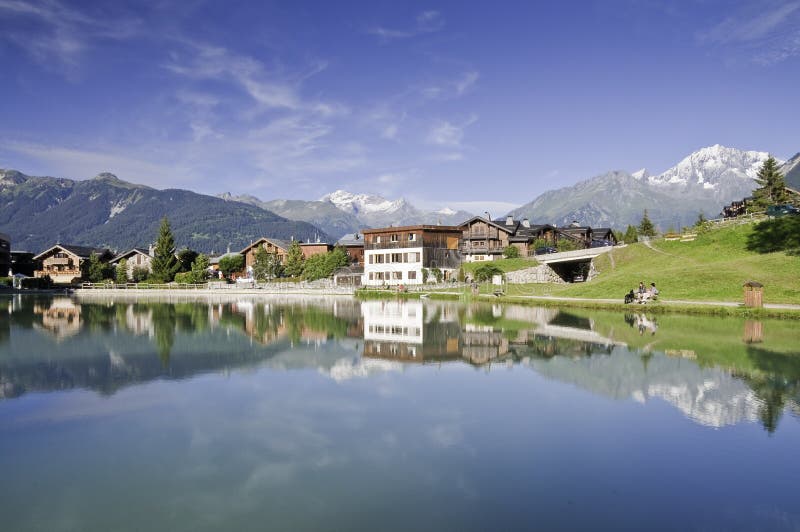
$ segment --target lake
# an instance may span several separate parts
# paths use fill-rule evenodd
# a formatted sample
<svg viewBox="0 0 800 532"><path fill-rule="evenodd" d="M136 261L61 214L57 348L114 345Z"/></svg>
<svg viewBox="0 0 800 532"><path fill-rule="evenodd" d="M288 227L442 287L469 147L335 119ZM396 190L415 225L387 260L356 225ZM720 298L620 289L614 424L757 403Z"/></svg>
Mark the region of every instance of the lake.
<svg viewBox="0 0 800 532"><path fill-rule="evenodd" d="M0 297L0 513L3 531L406 530L800 530L800 324L793 320L763 320L571 310L504 305L384 300L361 302L350 298L228 297L149 299Z"/></svg>

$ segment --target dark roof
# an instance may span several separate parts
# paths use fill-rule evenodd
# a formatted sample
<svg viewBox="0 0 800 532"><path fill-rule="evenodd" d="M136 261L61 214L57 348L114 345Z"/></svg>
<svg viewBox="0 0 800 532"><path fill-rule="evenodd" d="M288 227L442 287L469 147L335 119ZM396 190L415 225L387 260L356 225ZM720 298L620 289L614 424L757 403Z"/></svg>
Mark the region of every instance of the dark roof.
<svg viewBox="0 0 800 532"><path fill-rule="evenodd" d="M99 248L66 244L57 244L40 253L40 254L35 257L37 259L55 248L60 248L69 252L83 259L88 258L93 254L96 254L100 256L111 255L111 251L107 248Z"/></svg>
<svg viewBox="0 0 800 532"><path fill-rule="evenodd" d="M432 232L442 231L451 232L460 231L459 227L455 226L421 224L417 225L377 228L367 229L362 229L362 234L388 233L398 231L408 231L412 230L423 231L434 231Z"/></svg>
<svg viewBox="0 0 800 532"><path fill-rule="evenodd" d="M364 246L364 241L363 237L358 233L351 233L343 235L337 242L337 245L346 246Z"/></svg>
<svg viewBox="0 0 800 532"><path fill-rule="evenodd" d="M240 251L239 254L245 254L248 250L262 242L267 241L271 243L276 246L288 251L288 250L291 245L291 241L268 237L262 237L257 240L253 242Z"/></svg>
<svg viewBox="0 0 800 532"><path fill-rule="evenodd" d="M146 256L150 256L149 253L149 249L139 248L132 248L132 249L116 256L109 262L114 263L124 258L126 258L136 253L142 254Z"/></svg>

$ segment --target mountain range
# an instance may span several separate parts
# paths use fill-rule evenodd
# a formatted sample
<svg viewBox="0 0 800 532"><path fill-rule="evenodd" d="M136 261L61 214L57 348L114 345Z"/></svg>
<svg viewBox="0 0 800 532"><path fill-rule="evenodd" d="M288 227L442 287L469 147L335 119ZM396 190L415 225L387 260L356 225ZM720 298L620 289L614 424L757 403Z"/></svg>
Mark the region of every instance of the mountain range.
<svg viewBox="0 0 800 532"><path fill-rule="evenodd" d="M472 213L445 208L438 210L424 210L414 206L404 198L390 200L378 195L353 193L342 190L338 190L313 201L279 199L267 201L263 201L252 196L234 196L229 193L219 194L220 198L242 202L260 207L289 219L312 223L337 239L345 234L357 232L363 228L424 224L456 225L473 216Z"/></svg>
<svg viewBox="0 0 800 532"><path fill-rule="evenodd" d="M240 249L261 236L334 242L343 235L369 227L401 226L422 223L456 225L472 217L469 212L447 209L423 210L402 199L390 200L379 196L338 190L313 201L279 199L264 201L254 197L225 194L215 197L179 189L160 190L123 181L108 172L87 180L29 176L17 171L0 169L0 232L11 234L13 248L38 252L58 242L109 247L122 250L137 246L145 247L155 239L160 219L168 215L179 247L186 246L205 252ZM696 151L665 172L652 176L645 168L636 172L611 171L573 185L546 192L510 213L517 218L527 217L534 223L547 223L563 226L575 221L585 225L623 229L629 224L638 224L646 208L652 221L662 230L693 224L701 212L708 218L716 217L724 205L752 194L756 185L753 179L769 154L763 152L739 150L716 145ZM800 153L780 164L788 186L800 190Z"/></svg>
<svg viewBox="0 0 800 532"><path fill-rule="evenodd" d="M756 185L753 179L769 154L765 152L739 150L717 145L698 150L686 157L673 167L658 175L652 175L645 169L630 173L620 170L608 172L570 186L546 192L510 213L516 217L528 217L533 223L548 223L561 226L577 221L583 225L623 229L629 224L638 225L646 209L651 220L662 230L694 224L701 212L706 218L717 218L724 205L751 195ZM800 153L782 165L782 170L788 175L787 184L800 180Z"/></svg>
<svg viewBox="0 0 800 532"><path fill-rule="evenodd" d="M39 252L59 242L80 245L105 246L122 251L136 246L145 247L156 239L161 217L168 216L178 247L186 246L202 252L223 251L229 246L234 250L240 250L252 241L265 235L287 239L329 239L328 235L309 223L290 220L258 207L179 189L159 190L122 181L112 174L104 173L92 179L78 181L51 177L32 177L13 170L0 170L0 231L11 236L13 249Z"/></svg>

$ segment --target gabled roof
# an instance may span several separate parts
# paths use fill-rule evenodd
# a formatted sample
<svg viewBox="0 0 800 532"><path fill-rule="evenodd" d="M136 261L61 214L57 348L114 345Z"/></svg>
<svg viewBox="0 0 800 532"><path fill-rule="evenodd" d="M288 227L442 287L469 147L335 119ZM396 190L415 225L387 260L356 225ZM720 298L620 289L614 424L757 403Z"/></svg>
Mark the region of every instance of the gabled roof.
<svg viewBox="0 0 800 532"><path fill-rule="evenodd" d="M111 255L111 251L107 248L98 248L66 244L57 244L42 252L33 259L38 260L42 258L55 249L61 249L70 253L82 259L88 259L92 254L96 254L102 257L107 255Z"/></svg>
<svg viewBox="0 0 800 532"><path fill-rule="evenodd" d="M505 220L499 221L492 221L480 216L475 216L467 220L458 226L460 227L471 224L475 221L481 221L504 231L511 233L513 233L512 226L505 225Z"/></svg>
<svg viewBox="0 0 800 532"><path fill-rule="evenodd" d="M275 246L284 250L287 251L291 245L291 241L273 238L262 237L255 241L250 244L241 251L239 253L243 255L247 253L252 248L265 242L269 242Z"/></svg>
<svg viewBox="0 0 800 532"><path fill-rule="evenodd" d="M118 255L109 261L111 263L116 263L124 258L126 259L131 256L135 254L139 254L143 255L147 257L151 257L148 249L140 248L132 248L132 249L124 253Z"/></svg>
<svg viewBox="0 0 800 532"><path fill-rule="evenodd" d="M336 245L346 246L364 246L364 240L363 236L358 233L350 233L344 235L337 241Z"/></svg>

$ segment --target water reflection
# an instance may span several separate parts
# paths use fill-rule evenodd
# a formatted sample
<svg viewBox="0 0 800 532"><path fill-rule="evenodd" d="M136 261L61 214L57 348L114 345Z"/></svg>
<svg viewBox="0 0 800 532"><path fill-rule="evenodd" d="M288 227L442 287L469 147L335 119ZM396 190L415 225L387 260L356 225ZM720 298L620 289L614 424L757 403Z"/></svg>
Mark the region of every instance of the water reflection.
<svg viewBox="0 0 800 532"><path fill-rule="evenodd" d="M775 431L785 413L800 414L800 340L794 323L775 321L765 322L680 316L569 312L531 307L386 300L360 302L350 299L214 299L173 301L48 299L17 296L0 300L0 397L11 398L27 393L85 387L108 395L125 386L157 379L182 379L209 372L227 372L241 368L312 369L340 381L387 371L402 371L405 364L461 363L490 370L494 365L527 368L554 381L564 382L602 396L645 402L652 398L663 399L696 423L716 427L757 420L769 432Z"/></svg>

